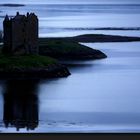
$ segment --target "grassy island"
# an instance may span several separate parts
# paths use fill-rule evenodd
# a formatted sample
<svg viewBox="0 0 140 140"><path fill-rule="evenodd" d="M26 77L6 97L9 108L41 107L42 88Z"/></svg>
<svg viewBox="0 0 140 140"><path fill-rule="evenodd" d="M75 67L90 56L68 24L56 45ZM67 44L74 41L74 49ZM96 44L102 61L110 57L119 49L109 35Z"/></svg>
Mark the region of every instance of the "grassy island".
<svg viewBox="0 0 140 140"><path fill-rule="evenodd" d="M64 77L70 75L70 73L68 69L64 66L59 63L56 59L64 60L68 59L77 60L100 59L108 57L104 54L104 53L99 50L93 49L83 45L78 42L125 42L136 41L140 41L140 37L128 37L122 36L104 35L100 35L90 34L88 35L82 35L73 37L57 38L39 38L39 55L12 55L14 56L3 55L0 51L0 78L11 77L29 77L35 77L39 78L52 77ZM0 44L0 48L4 47L2 46L4 45Z"/></svg>
<svg viewBox="0 0 140 140"><path fill-rule="evenodd" d="M100 59L108 57L102 52L98 50L93 49L89 47L82 45L75 41L70 41L63 39L54 39L40 38L39 43L39 53L40 55L44 55L52 57L59 59L68 59L77 60L81 60L86 59L84 60L91 59Z"/></svg>
<svg viewBox="0 0 140 140"><path fill-rule="evenodd" d="M94 42L92 43L99 42L101 43L106 42L125 42L140 41L140 37L133 37L114 35L95 34L84 34L86 35L81 35L73 37L65 37L47 38L39 38L39 51L40 55L44 55L53 57L59 59L68 59L81 60L86 59L84 60L91 59L100 59L108 57L105 55L107 54L105 54L99 50L96 50L83 45L79 44L79 42L89 43L90 42Z"/></svg>
<svg viewBox="0 0 140 140"><path fill-rule="evenodd" d="M1 54L0 57L0 78L19 78L17 77L22 78L22 77L25 78L25 77L32 78L40 78L57 77L64 77L70 75L69 71L68 70L65 66L63 66L57 62L58 61L54 59L46 56L35 55L31 55L13 56L6 56Z"/></svg>
<svg viewBox="0 0 140 140"><path fill-rule="evenodd" d="M41 67L39 68L43 67L46 67L53 64L57 64L58 63L55 59L48 57L36 55L28 55L14 56L0 55L0 71L1 69L10 70L18 68L29 68L27 69L38 67L36 68Z"/></svg>
<svg viewBox="0 0 140 140"><path fill-rule="evenodd" d="M39 38L39 55L22 55L18 56L16 55L12 56L2 55L2 53L0 53L0 78L4 77L8 77L8 78L12 76L15 77L39 77L37 78L43 77L41 78L50 77L64 77L70 75L70 73L67 68L59 63L56 59L65 60L67 59L78 60L101 59L107 57L104 53L99 50L93 49L86 46L80 44L79 42L125 42L136 41L140 41L140 37L129 37L123 36L103 35L90 34L86 35L82 35L73 37L55 38ZM4 47L2 46L4 45L0 44L0 48Z"/></svg>
<svg viewBox="0 0 140 140"><path fill-rule="evenodd" d="M61 40L57 40L57 39L52 40L42 39L43 38L39 39L39 55L4 55L0 52L0 78L12 78L19 78L17 77L24 78L26 77L31 78L40 78L65 77L69 75L70 75L70 73L66 66L61 65L56 59L63 59L61 60L70 59L76 60L91 59L97 59L106 58L106 55L100 51L99 50L95 50L93 49L80 44L78 42ZM3 46L1 43L1 50Z"/></svg>

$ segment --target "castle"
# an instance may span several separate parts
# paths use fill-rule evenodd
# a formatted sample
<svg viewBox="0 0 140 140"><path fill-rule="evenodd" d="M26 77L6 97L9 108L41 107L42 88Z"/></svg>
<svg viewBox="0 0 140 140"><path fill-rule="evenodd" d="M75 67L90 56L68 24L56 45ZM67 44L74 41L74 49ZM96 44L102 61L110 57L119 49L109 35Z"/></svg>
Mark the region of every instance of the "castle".
<svg viewBox="0 0 140 140"><path fill-rule="evenodd" d="M18 11L16 15L16 16L12 18L9 18L7 14L3 22L4 35L3 40L4 42L3 53L8 54L37 54L38 52L38 20L37 16L33 13L27 13L27 15L20 15Z"/></svg>

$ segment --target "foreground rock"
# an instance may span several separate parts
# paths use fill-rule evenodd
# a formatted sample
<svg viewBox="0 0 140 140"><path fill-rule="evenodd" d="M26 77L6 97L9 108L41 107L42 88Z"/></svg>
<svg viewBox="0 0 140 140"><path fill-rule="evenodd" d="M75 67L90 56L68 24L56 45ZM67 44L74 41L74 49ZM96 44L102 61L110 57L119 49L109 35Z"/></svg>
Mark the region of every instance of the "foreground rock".
<svg viewBox="0 0 140 140"><path fill-rule="evenodd" d="M52 65L47 67L41 68L21 68L23 69L17 68L13 69L8 71L6 71L2 69L0 69L0 79L11 78L9 79L14 78L14 79L16 78L20 78L18 79L24 78L22 79L27 78L35 79L46 78L57 78L66 77L70 75L70 73L68 69L66 69L68 68L62 65L58 64L56 65Z"/></svg>

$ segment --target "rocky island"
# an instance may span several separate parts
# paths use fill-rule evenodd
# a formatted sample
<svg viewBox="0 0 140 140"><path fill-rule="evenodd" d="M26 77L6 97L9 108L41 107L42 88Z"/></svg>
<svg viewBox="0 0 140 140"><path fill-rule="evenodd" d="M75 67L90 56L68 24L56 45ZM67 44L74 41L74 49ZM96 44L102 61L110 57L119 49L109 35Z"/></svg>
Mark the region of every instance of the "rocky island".
<svg viewBox="0 0 140 140"><path fill-rule="evenodd" d="M70 75L70 74L69 70L64 66L60 64L59 63L58 61L52 58L46 56L34 55L13 56L10 56L0 55L0 77L1 79L8 78L48 78L65 77Z"/></svg>
<svg viewBox="0 0 140 140"><path fill-rule="evenodd" d="M95 50L88 47L82 45L77 42L73 41L61 40L54 39L56 40L51 40L41 39L43 38L38 39L38 20L37 16L33 13L27 13L27 15L20 15L18 11L16 16L12 18L9 18L7 14L6 16L3 23L4 29L3 33L4 35L1 46L0 59L0 78L40 78L65 77L69 75L70 75L70 73L67 67L61 64L55 59L53 58L72 59L97 59L106 58L106 55L100 51L99 50Z"/></svg>
<svg viewBox="0 0 140 140"><path fill-rule="evenodd" d="M37 16L33 13L27 13L27 15L21 15L17 12L16 16L12 18L9 18L7 14L6 16L3 23L4 31L3 30L4 35L3 40L3 44L1 44L0 65L0 78L39 78L58 77L64 77L70 75L69 71L66 67L62 65L56 60L52 58L46 56L42 56L38 54L38 20Z"/></svg>
<svg viewBox="0 0 140 140"><path fill-rule="evenodd" d="M71 75L67 67L61 64L58 60L77 60L102 59L108 57L104 53L99 50L93 49L83 45L79 42L121 42L140 41L140 37L135 37L117 36L113 35L93 34L82 35L73 37L67 37L59 38L61 37L53 38L38 38L38 20L37 16L33 13L27 13L27 15L20 15L17 11L17 15L10 19L7 15L3 23L4 27L4 36L2 39L2 33L0 33L0 78L44 78L61 77L65 77ZM11 28L11 24L12 26L14 28Z"/></svg>

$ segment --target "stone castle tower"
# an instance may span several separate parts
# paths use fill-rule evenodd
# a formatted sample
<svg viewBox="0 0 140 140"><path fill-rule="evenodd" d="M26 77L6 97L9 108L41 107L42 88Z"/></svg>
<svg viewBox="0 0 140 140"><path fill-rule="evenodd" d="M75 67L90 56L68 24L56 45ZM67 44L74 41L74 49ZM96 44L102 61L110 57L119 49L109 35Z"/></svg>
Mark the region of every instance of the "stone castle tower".
<svg viewBox="0 0 140 140"><path fill-rule="evenodd" d="M38 52L38 20L37 16L33 13L27 13L27 15L20 15L18 11L16 17L10 18L9 18L7 14L3 22L4 36L4 42L3 53L10 54L37 54Z"/></svg>

